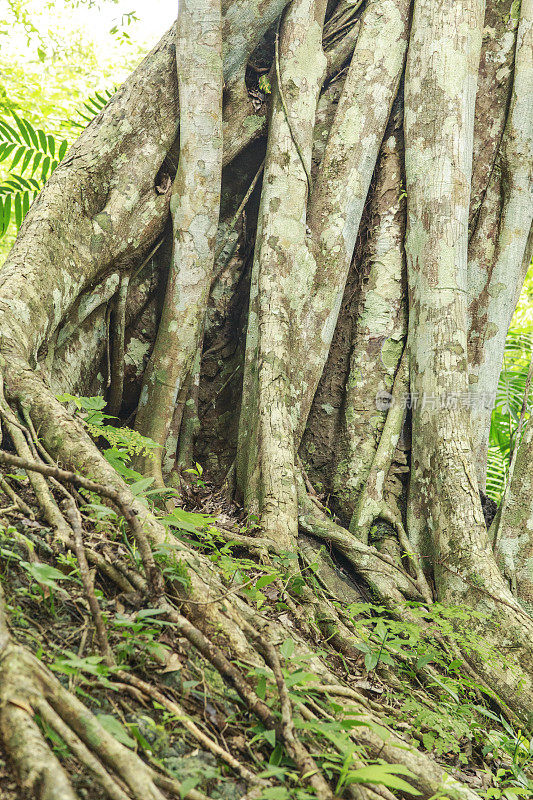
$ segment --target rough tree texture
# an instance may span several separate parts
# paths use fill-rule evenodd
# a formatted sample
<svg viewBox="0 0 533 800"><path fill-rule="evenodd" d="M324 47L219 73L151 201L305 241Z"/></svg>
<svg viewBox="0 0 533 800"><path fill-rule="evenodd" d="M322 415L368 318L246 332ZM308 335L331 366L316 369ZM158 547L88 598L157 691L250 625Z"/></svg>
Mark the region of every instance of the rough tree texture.
<svg viewBox="0 0 533 800"><path fill-rule="evenodd" d="M201 345L206 307L214 260L214 251L219 214L222 173L222 92L223 86L221 20L220 0L182 2L176 33L176 59L178 66L178 91L182 112L180 116L180 152L177 172L173 183L170 203L173 231L173 249L161 319L151 359L145 372L136 420L137 429L161 447L155 457L144 459L144 471L153 473L159 486L164 486L161 460L174 414L182 416L197 351ZM169 462L166 472L170 472L174 463L177 439L172 437L169 443ZM180 418L176 426L179 432ZM194 39L189 33L195 31Z"/></svg>
<svg viewBox="0 0 533 800"><path fill-rule="evenodd" d="M518 692L520 670L526 670L528 692L532 692L532 647L521 638L533 632L533 620L520 613L520 606L506 587L493 558L481 509L473 457L469 409L467 343L467 256L475 97L484 9L482 3L446 5L423 0L416 5L406 74L404 127L406 146L407 222L406 246L409 288L409 344L411 355L411 389L414 405L410 494L407 520L410 537L422 554L424 569L432 565L439 598L458 605L462 602L484 607L496 625L505 625L505 651L514 652L515 670L505 670L489 664L487 670L501 694L510 700ZM529 13L528 2L522 12ZM518 254L521 266L523 251Z"/></svg>
<svg viewBox="0 0 533 800"><path fill-rule="evenodd" d="M399 82L406 48L409 5L405 0L392 0L382 3L371 2L366 8L350 67L330 130L322 161L307 203L307 221L302 220L296 229L287 228L280 246L296 264L291 280L280 284L277 313L284 307L290 306L290 315L285 325L292 324L289 333L291 356L289 364L285 353L281 373L285 385L278 400L282 421L268 436L282 445L277 452L285 451L283 476L277 477L285 482L291 520L279 518L279 530L295 530L296 518L294 465L295 456L333 336L364 205L382 139ZM269 406L268 399L255 394L247 377L255 367L249 345L244 385L238 463L244 463L243 453L255 466L254 447L249 444L259 423L254 417L261 408ZM251 474L238 469L238 483L244 488L250 510L255 508L248 498L251 491L256 494L259 508L261 495L269 490L255 481L250 485ZM248 320L249 341L254 342L255 315ZM297 146L291 142L294 158L299 159ZM260 248L264 239L262 234L259 239Z"/></svg>
<svg viewBox="0 0 533 800"><path fill-rule="evenodd" d="M511 483L509 498L498 525L495 550L499 566L525 609L531 615L533 611L533 480L531 466L533 459L533 426L528 423L518 450L514 473Z"/></svg>
<svg viewBox="0 0 533 800"><path fill-rule="evenodd" d="M502 134L494 122L486 149L490 147L492 140L501 137L501 144L492 157L483 154L482 161L488 160L490 178L469 251L468 284L470 311L469 348L469 378L472 400L474 452L482 489L485 481L484 468L486 460L494 388L502 365L505 339L532 254L533 241L529 238L533 217L531 187L533 162L533 7L530 0L523 0L514 55L514 80L505 127ZM511 35L499 37L500 47L493 59L501 64L499 78L505 86L510 71L508 65ZM515 22L510 14L510 23Z"/></svg>
<svg viewBox="0 0 533 800"><path fill-rule="evenodd" d="M291 383L292 326L298 301L293 290L304 289L309 268L305 263L312 258L307 245L306 208L316 106L326 67L326 59L322 52L322 32L326 3L322 0L298 0L289 7L280 32L279 66L272 106L252 278L248 326L243 413L241 418L239 483L246 488L247 506L251 512L260 512L263 531L287 550L294 547L298 531L296 485L294 473L294 446L290 407L294 401Z"/></svg>

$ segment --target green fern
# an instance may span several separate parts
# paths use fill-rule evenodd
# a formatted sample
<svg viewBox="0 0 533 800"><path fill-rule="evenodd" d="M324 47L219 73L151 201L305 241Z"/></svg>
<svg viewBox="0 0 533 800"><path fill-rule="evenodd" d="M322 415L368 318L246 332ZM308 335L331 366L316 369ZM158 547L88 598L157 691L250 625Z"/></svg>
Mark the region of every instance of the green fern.
<svg viewBox="0 0 533 800"><path fill-rule="evenodd" d="M91 120L101 112L115 92L116 90L111 91L107 89L102 92L97 92L83 103L83 110L78 110L77 112L84 122L80 122L76 120L72 121L72 124L76 127L84 129Z"/></svg>
<svg viewBox="0 0 533 800"><path fill-rule="evenodd" d="M505 345L504 364L499 381L494 409L492 413L487 472L487 495L498 502L501 499L506 483L511 452L515 444L515 437L521 412L530 360L533 356L533 334L509 331ZM529 396L525 418L530 415L533 405L533 396Z"/></svg>
<svg viewBox="0 0 533 800"><path fill-rule="evenodd" d="M27 119L22 118L12 110L13 125L5 119L0 119L0 163L7 162L9 176L0 185L0 238L5 234L12 220L18 231L31 204L42 187L64 156L69 143L65 140L60 142L51 134L47 134L41 129L35 129Z"/></svg>
<svg viewBox="0 0 533 800"><path fill-rule="evenodd" d="M60 141L51 134L33 126L29 121L11 110L12 120L0 118L0 163L7 162L9 173L8 177L0 183L0 239L5 235L11 222L19 230L31 204L49 177L63 158L68 148L67 140ZM104 108L116 90L106 90L96 93L83 102L83 109L77 112L83 121L71 120L72 126L83 129Z"/></svg>
<svg viewBox="0 0 533 800"><path fill-rule="evenodd" d="M74 404L79 418L92 437L96 439L102 437L116 450L122 449L128 458L138 455L152 456L157 445L153 440L141 435L138 431L125 427L116 427L106 422L106 420L116 420L113 416L103 413L106 403L105 399L101 396L89 397L79 397L67 393L57 396L58 401Z"/></svg>

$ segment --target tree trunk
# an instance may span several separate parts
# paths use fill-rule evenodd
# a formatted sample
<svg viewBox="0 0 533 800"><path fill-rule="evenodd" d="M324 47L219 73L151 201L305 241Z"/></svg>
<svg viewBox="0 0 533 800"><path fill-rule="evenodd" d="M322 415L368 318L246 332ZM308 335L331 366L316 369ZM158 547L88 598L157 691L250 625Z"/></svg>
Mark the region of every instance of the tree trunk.
<svg viewBox="0 0 533 800"><path fill-rule="evenodd" d="M339 584L323 562L323 595L314 595L312 579L286 606L297 623L267 619L239 592L229 595L209 559L168 531L160 515L135 496L56 394L106 393L112 411L124 419L136 412L136 429L160 445L154 459L142 456L137 465L161 487L199 460L212 483L243 502L249 526L229 533L263 562L293 554L289 583L318 543L325 543L359 585L406 622L412 619L408 601L470 608L456 623L460 643L477 634L502 661L465 646L461 656L470 675L497 693L496 703L516 720L528 725L533 693L532 544L532 427L527 425L493 555L481 508L479 489L484 487L491 396L495 393L507 331L531 255L531 165L533 161L532 0L522 0L519 17L511 0L415 0L338 0L233 0L182 1L177 23L77 140L30 210L0 275L1 417L13 464L26 467L41 512L68 548L80 530L56 500L57 481L99 493L124 516L143 563L142 573L130 577L181 636L219 671L265 728L273 728L302 777L318 797L333 798L334 789L291 721L293 712L274 642L292 636L322 685L339 682L317 645L353 656L353 627L338 597ZM112 797L155 798L181 792L117 742L10 637L0 609L0 734L23 782L41 798L74 798L67 778L21 701L40 711ZM426 797L441 792L467 800L477 796L399 738L385 745L369 727L358 734L370 753L414 771L413 785ZM150 548L171 542L188 572L188 588L164 584ZM271 668L279 693L279 720L235 661ZM272 92L260 97L257 75L267 72Z"/></svg>

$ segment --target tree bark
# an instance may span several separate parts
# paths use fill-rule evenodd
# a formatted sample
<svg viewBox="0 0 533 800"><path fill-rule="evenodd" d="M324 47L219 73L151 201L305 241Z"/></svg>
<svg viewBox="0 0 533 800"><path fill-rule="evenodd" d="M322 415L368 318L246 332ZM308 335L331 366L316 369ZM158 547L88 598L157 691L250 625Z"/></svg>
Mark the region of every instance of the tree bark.
<svg viewBox="0 0 533 800"><path fill-rule="evenodd" d="M511 18L500 18L498 0L437 1L369 0L365 3L318 0L234 0L182 0L178 22L80 137L30 210L0 275L0 416L10 452L0 460L28 470L35 501L65 547L80 538L56 502L57 481L99 492L123 514L143 560L143 570L123 576L214 667L266 729L275 732L306 782L324 799L334 790L301 738L274 641L292 637L322 684L339 686L335 670L317 649L354 659L354 630L331 563L313 580L308 567L322 542L346 569L350 596L378 599L391 615L413 622L407 601L460 606L457 628L467 674L495 691L506 714L527 724L533 690L532 550L532 428L525 429L494 556L481 509L489 409L483 402L496 388L504 340L531 252L532 0L522 0L518 24L509 0L502 5ZM106 391L114 413L132 412L140 392L136 427L156 441L165 462L140 459L141 468L162 486L169 473L204 454L207 479L230 495L234 480L250 525L220 532L263 562L293 556L284 592L286 615L262 615L238 588L225 588L212 561L167 528L104 458L82 424L56 397L59 392ZM42 798L75 797L62 770L20 700L23 694L103 783L109 796L163 797L153 771L105 737L93 718L11 639L0 607L0 731L22 777ZM424 798L444 791L461 800L475 797L467 786L449 780L440 767L396 737L384 745L367 704L361 713L370 727L357 734L372 755L409 767ZM188 590L163 582L151 548L171 544L188 574ZM279 697L279 720L240 665L272 669ZM260 95L258 77L267 69L273 94ZM492 657L467 645L473 635L482 638ZM114 574L102 555L92 552L100 568ZM298 572L301 594L286 591Z"/></svg>

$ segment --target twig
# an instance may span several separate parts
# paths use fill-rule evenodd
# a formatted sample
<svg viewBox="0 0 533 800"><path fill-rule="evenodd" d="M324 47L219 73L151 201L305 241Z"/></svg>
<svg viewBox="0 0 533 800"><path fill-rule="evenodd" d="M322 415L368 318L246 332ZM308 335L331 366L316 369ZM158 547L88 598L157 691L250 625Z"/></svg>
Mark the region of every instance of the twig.
<svg viewBox="0 0 533 800"><path fill-rule="evenodd" d="M238 220L247 204L249 199L255 188L264 168L265 161L263 160L256 173L229 225L225 232L221 243L215 254L215 265L221 255L228 241L230 236L236 225ZM213 284L225 268L227 262L224 262L214 273L212 277L212 284Z"/></svg>
<svg viewBox="0 0 533 800"><path fill-rule="evenodd" d="M163 243L165 238L166 237L162 236L139 266L135 270L132 274L131 279L132 280L137 276L153 257L159 249Z"/></svg>
<svg viewBox="0 0 533 800"><path fill-rule="evenodd" d="M83 542L83 534L79 514L73 499L64 500L65 512L74 533L74 547L82 581L94 624L100 650L104 658L105 663L110 667L115 665L115 660L109 643L106 629L101 610L95 595L93 580L90 573Z"/></svg>
<svg viewBox="0 0 533 800"><path fill-rule="evenodd" d="M198 727L190 718L182 707L175 701L169 699L155 687L127 671L118 670L115 674L120 680L131 685L169 710L183 725L200 744L208 749L216 756L222 759L244 779L252 783L261 783L260 779L226 750L202 731Z"/></svg>
<svg viewBox="0 0 533 800"><path fill-rule="evenodd" d="M69 482L86 490L97 494L113 502L119 509L130 528L139 549L149 586L155 595L162 595L164 588L163 579L154 559L150 545L137 516L118 491L84 477L74 472L61 469L56 466L41 464L32 461L28 458L22 458L0 450L0 462L17 467L65 482Z"/></svg>
<svg viewBox="0 0 533 800"><path fill-rule="evenodd" d="M89 621L87 617L86 619L81 633L80 642L77 653L78 659L82 659L88 635L88 631ZM69 676L68 687L70 692L73 690L77 682L78 673L74 672Z"/></svg>
<svg viewBox="0 0 533 800"><path fill-rule="evenodd" d="M31 519L34 519L34 514L32 510L16 493L4 477L0 477L0 488L13 503L16 504L20 511L22 512Z"/></svg>

